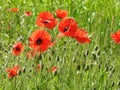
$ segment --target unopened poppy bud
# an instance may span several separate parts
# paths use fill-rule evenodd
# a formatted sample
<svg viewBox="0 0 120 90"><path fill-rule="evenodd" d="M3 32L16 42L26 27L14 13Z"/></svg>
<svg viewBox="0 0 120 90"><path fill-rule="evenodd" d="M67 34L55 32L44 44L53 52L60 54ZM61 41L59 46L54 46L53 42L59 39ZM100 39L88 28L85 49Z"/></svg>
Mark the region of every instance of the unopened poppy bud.
<svg viewBox="0 0 120 90"><path fill-rule="evenodd" d="M80 65L78 65L77 68L77 70L80 70Z"/></svg>
<svg viewBox="0 0 120 90"><path fill-rule="evenodd" d="M97 54L99 57L100 53L100 50L98 50Z"/></svg>
<svg viewBox="0 0 120 90"><path fill-rule="evenodd" d="M95 86L93 89L93 90L97 90Z"/></svg>
<svg viewBox="0 0 120 90"><path fill-rule="evenodd" d="M57 61L61 60L60 59L59 55L58 57L57 55Z"/></svg>
<svg viewBox="0 0 120 90"><path fill-rule="evenodd" d="M32 72L31 68L29 71L30 72Z"/></svg>
<svg viewBox="0 0 120 90"><path fill-rule="evenodd" d="M54 52L56 51L52 50L52 54L56 53Z"/></svg>
<svg viewBox="0 0 120 90"><path fill-rule="evenodd" d="M18 73L19 76L21 74L21 70L19 70Z"/></svg>
<svg viewBox="0 0 120 90"><path fill-rule="evenodd" d="M26 69L24 67L22 71L24 74L26 71Z"/></svg>
<svg viewBox="0 0 120 90"><path fill-rule="evenodd" d="M42 70L44 68L44 64L42 64L41 67Z"/></svg>
<svg viewBox="0 0 120 90"><path fill-rule="evenodd" d="M84 54L85 59L89 53L89 51L87 49Z"/></svg>
<svg viewBox="0 0 120 90"><path fill-rule="evenodd" d="M30 78L30 75L28 73L27 76L28 77Z"/></svg>
<svg viewBox="0 0 120 90"><path fill-rule="evenodd" d="M89 70L89 66L88 65L85 67L85 71Z"/></svg>
<svg viewBox="0 0 120 90"><path fill-rule="evenodd" d="M95 46L94 50L97 51L98 51L98 48L100 47L96 46Z"/></svg>
<svg viewBox="0 0 120 90"><path fill-rule="evenodd" d="M96 54L93 52L92 55L94 60L98 59L97 58Z"/></svg>
<svg viewBox="0 0 120 90"><path fill-rule="evenodd" d="M85 67L85 63L83 63L82 66L83 70Z"/></svg>
<svg viewBox="0 0 120 90"><path fill-rule="evenodd" d="M53 75L56 76L57 75L57 71L53 72Z"/></svg>
<svg viewBox="0 0 120 90"><path fill-rule="evenodd" d="M72 61L73 61L74 64L76 61L76 57L74 57Z"/></svg>
<svg viewBox="0 0 120 90"><path fill-rule="evenodd" d="M112 75L115 71L115 70L113 67L112 71Z"/></svg>
<svg viewBox="0 0 120 90"><path fill-rule="evenodd" d="M108 66L106 66L105 69L106 72L110 71L109 70Z"/></svg>
<svg viewBox="0 0 120 90"><path fill-rule="evenodd" d="M87 49L85 52L86 57L89 53L89 50Z"/></svg>
<svg viewBox="0 0 120 90"><path fill-rule="evenodd" d="M101 67L99 63L98 65L98 69L102 68Z"/></svg>
<svg viewBox="0 0 120 90"><path fill-rule="evenodd" d="M90 68L94 67L93 66L93 64L90 64Z"/></svg>
<svg viewBox="0 0 120 90"><path fill-rule="evenodd" d="M117 83L117 86L120 86L120 79Z"/></svg>
<svg viewBox="0 0 120 90"><path fill-rule="evenodd" d="M32 64L32 68L33 67L36 65Z"/></svg>
<svg viewBox="0 0 120 90"><path fill-rule="evenodd" d="M114 87L114 82L113 83L112 81L111 86Z"/></svg>

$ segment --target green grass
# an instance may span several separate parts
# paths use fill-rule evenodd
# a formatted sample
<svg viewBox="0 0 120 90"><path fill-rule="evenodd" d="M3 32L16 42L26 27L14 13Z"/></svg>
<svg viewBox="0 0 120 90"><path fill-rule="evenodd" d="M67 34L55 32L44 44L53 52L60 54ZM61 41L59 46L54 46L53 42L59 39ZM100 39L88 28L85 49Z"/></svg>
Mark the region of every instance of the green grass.
<svg viewBox="0 0 120 90"><path fill-rule="evenodd" d="M120 50L120 45L117 44L111 39L110 34L120 29L120 0L16 0L0 0L0 90L120 90L120 55L119 57ZM57 44L53 47L48 50L44 53L41 53L41 58L36 57L31 60L26 59L26 53L28 50L28 46L25 46L26 50L18 57L16 57L11 54L12 44L18 40L22 36L22 43L26 44L30 35L34 30L38 29L35 22L39 12L45 11L49 11L55 14L55 10L59 8L67 10L69 13L69 17L73 17L77 22L80 28L87 30L91 38L91 44L79 44L74 40L70 38L66 37L60 39L56 39L58 32L59 34L57 26L54 30L48 32L53 35L53 38L57 40ZM5 70L6 68L11 67L16 64L18 64L24 68L25 68L25 73L21 72L19 76L12 78L14 79L9 79ZM31 66L37 62L38 62L44 65L40 71L35 72L35 69ZM58 68L57 74L49 73L47 72L47 68L51 68L53 66L57 66ZM17 13L8 12L7 10L14 7L18 7L20 11ZM23 17L23 13L26 11L32 11L33 15L30 17Z"/></svg>

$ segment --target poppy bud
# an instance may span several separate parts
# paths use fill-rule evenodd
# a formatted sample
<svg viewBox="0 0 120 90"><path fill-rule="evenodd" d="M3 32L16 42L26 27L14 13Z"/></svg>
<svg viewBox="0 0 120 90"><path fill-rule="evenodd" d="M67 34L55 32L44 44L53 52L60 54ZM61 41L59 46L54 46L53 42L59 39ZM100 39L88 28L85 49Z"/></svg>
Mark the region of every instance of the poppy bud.
<svg viewBox="0 0 120 90"><path fill-rule="evenodd" d="M100 50L98 50L97 54L99 57L100 53Z"/></svg>
<svg viewBox="0 0 120 90"><path fill-rule="evenodd" d="M77 68L77 70L80 70L80 65L78 65Z"/></svg>
<svg viewBox="0 0 120 90"><path fill-rule="evenodd" d="M91 68L87 65L84 69L86 71L90 69Z"/></svg>
<svg viewBox="0 0 120 90"><path fill-rule="evenodd" d="M120 79L117 83L117 86L120 86Z"/></svg>
<svg viewBox="0 0 120 90"><path fill-rule="evenodd" d="M113 83L112 81L111 86L114 87L114 82Z"/></svg>
<svg viewBox="0 0 120 90"><path fill-rule="evenodd" d="M94 50L97 51L98 51L98 48L100 47L96 46L95 46Z"/></svg>
<svg viewBox="0 0 120 90"><path fill-rule="evenodd" d="M57 55L57 61L61 60L60 59L59 55L58 57Z"/></svg>
<svg viewBox="0 0 120 90"><path fill-rule="evenodd" d="M98 59L97 58L97 56L93 51L92 55L94 60Z"/></svg>

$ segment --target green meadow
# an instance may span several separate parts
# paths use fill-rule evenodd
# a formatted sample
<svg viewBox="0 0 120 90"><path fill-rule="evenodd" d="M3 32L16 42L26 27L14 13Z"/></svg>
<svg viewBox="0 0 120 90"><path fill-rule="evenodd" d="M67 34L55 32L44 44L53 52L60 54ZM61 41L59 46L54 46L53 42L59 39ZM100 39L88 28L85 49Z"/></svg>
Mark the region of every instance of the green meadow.
<svg viewBox="0 0 120 90"><path fill-rule="evenodd" d="M0 90L120 90L120 44L115 43L111 38L110 34L115 32L120 29L120 0L0 0ZM88 44L83 44L79 43L74 39L68 37L56 38L59 33L58 28L58 24L53 30L45 29L45 30L50 33L52 37L57 43L46 51L30 59L26 58L26 54L30 49L27 45L28 39L33 31L40 29L36 24L36 19L39 13L44 11L48 11L54 14L56 18L56 13L54 12L58 9L68 10L68 17L74 18L78 24L79 28L85 29L88 33L88 35L92 41ZM18 41L21 41L24 45L24 52L18 56L15 56L11 54L13 44ZM8 78L8 73L6 72L6 68L10 68L17 64L21 67L18 75L12 78ZM58 67L55 73L49 72L47 71L54 66ZM32 16L26 17L23 13L27 11L32 11ZM17 12L11 12L10 9L12 8L17 8L20 10ZM34 67L39 64L43 66L37 71Z"/></svg>

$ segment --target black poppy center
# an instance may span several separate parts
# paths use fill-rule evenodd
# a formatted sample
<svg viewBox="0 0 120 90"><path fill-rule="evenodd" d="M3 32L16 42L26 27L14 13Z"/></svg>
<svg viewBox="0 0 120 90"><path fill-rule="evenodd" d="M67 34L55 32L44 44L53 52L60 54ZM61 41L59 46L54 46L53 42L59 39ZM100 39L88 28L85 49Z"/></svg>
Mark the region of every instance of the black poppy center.
<svg viewBox="0 0 120 90"><path fill-rule="evenodd" d="M20 48L18 47L15 48L16 51L20 51Z"/></svg>
<svg viewBox="0 0 120 90"><path fill-rule="evenodd" d="M44 19L43 23L49 23L49 21L45 20Z"/></svg>
<svg viewBox="0 0 120 90"><path fill-rule="evenodd" d="M68 27L65 27L64 30L65 33L68 29Z"/></svg>
<svg viewBox="0 0 120 90"><path fill-rule="evenodd" d="M42 39L37 39L36 44L39 45L42 43Z"/></svg>

